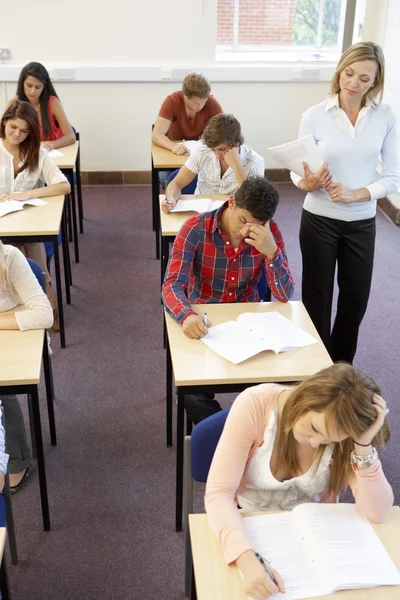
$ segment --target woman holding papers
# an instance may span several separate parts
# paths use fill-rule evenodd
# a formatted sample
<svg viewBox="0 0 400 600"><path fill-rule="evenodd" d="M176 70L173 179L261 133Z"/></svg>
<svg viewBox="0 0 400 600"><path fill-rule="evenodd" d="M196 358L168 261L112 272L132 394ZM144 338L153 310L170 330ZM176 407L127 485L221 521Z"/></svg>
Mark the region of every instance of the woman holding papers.
<svg viewBox="0 0 400 600"><path fill-rule="evenodd" d="M48 155L48 152L40 147L40 136L39 123L36 111L29 103L16 100L8 108L1 119L0 132L0 169L2 176L0 183L0 201L13 200L24 200L69 194L70 186L66 178ZM57 319L56 302L50 285L51 279L47 269L45 248L43 243L26 243L18 246L25 255L39 264L46 277L46 292L54 310L56 320Z"/></svg>
<svg viewBox="0 0 400 600"><path fill-rule="evenodd" d="M40 139L45 142L41 145L48 150L60 148L74 143L76 138L73 130L66 115L52 83L48 72L42 64L35 62L31 62L24 67L20 74L17 90L17 96L10 101L9 106L17 99L28 102L33 106L37 113L40 126Z"/></svg>
<svg viewBox="0 0 400 600"><path fill-rule="evenodd" d="M5 330L19 329L23 331L34 329L45 329L51 327L53 320L52 310L49 302L26 259L18 249L9 245L3 245L0 241L0 329ZM8 395L1 395L0 398L4 408L4 415L7 451L10 458L9 462L10 484L12 491L16 491L29 474L32 460L31 452L27 441L22 412L17 397ZM7 312L22 304L25 309L14 313ZM0 472L3 472L1 456L4 449L0 442ZM0 424L0 437L1 439L2 428Z"/></svg>
<svg viewBox="0 0 400 600"><path fill-rule="evenodd" d="M302 299L333 361L342 360L352 363L356 351L359 327L366 311L370 290L373 266L375 237L375 219L377 199L394 192L400 187L400 166L397 143L397 126L395 116L391 107L381 102L384 84L384 58L381 48L372 42L354 44L342 55L332 80L329 98L306 111L301 120L299 138L311 134L316 142L319 154L325 162L319 171L312 173L305 162L303 179L292 172L293 182L307 193L304 204L300 232L300 241L303 263ZM335 321L331 332L332 299L336 264L338 271L339 294ZM376 172L379 155L382 159L381 177L376 182Z"/></svg>
<svg viewBox="0 0 400 600"><path fill-rule="evenodd" d="M207 483L205 503L210 523L222 547L227 563L236 563L242 574L245 593L255 600L262 600L284 588L282 577L271 568L275 584L254 553L243 524L239 508L250 511L287 510L306 502L335 502L340 492L350 485L359 511L374 522L381 522L386 518L393 503L393 492L384 475L376 448L383 448L390 437L389 427L385 417L388 411L378 386L370 377L346 364L338 363L314 375L296 387L290 387L274 384L264 384L247 389L236 399L230 411L212 462Z"/></svg>

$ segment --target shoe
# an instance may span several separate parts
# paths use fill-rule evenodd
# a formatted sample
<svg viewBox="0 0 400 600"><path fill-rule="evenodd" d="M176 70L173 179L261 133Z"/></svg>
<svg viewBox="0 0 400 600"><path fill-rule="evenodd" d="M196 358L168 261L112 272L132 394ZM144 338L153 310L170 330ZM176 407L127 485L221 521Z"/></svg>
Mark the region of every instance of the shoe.
<svg viewBox="0 0 400 600"><path fill-rule="evenodd" d="M10 490L11 494L15 494L22 486L26 481L27 479L34 470L35 469L35 465L33 462L25 471L24 475L23 476L18 484L14 486L10 486Z"/></svg>
<svg viewBox="0 0 400 600"><path fill-rule="evenodd" d="M57 308L53 308L53 318L54 320L51 330L55 332L59 332L60 330L59 317L58 310Z"/></svg>

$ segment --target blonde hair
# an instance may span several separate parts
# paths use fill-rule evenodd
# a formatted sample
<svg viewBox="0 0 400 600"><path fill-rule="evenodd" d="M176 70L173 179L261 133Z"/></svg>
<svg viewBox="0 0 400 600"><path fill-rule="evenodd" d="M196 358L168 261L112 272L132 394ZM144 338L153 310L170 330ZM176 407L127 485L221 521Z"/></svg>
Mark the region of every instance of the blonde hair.
<svg viewBox="0 0 400 600"><path fill-rule="evenodd" d="M365 105L366 101L371 101L377 106L381 103L384 90L384 81L385 61L382 49L380 46L372 42L361 42L353 45L344 52L340 59L331 82L330 95L334 95L340 92L340 88L339 81L341 72L355 62L370 60L377 62L377 71L373 85L364 96L362 104Z"/></svg>
<svg viewBox="0 0 400 600"><path fill-rule="evenodd" d="M3 291L9 292L10 288L10 283L8 279L8 273L5 255L4 246L0 239L0 289L5 290Z"/></svg>
<svg viewBox="0 0 400 600"><path fill-rule="evenodd" d="M310 411L324 412L328 434L333 425L340 431L350 436L343 441L334 444L330 471L329 490L337 495L347 487L352 469L350 462L350 455L354 447L353 439L357 438L373 424L377 415L373 402L374 394L381 395L381 390L374 380L364 373L345 363L338 363L319 372L297 386L286 401L278 427L278 449L279 463L284 462L290 472L298 472L299 467L296 455L296 447L293 428L298 419ZM390 437L389 426L385 418L385 423L371 442L377 448L384 448ZM315 471L317 469L326 446L320 445L315 455Z"/></svg>

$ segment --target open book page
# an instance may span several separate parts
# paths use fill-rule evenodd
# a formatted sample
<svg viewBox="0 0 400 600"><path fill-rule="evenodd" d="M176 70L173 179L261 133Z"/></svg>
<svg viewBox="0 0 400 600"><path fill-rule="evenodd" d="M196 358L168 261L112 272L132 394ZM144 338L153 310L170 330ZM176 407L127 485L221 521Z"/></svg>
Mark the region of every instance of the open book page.
<svg viewBox="0 0 400 600"><path fill-rule="evenodd" d="M189 154L191 155L195 153L195 152L201 144L201 142L200 141L192 140L186 140L183 142L179 142L180 145L184 144L189 150Z"/></svg>
<svg viewBox="0 0 400 600"><path fill-rule="evenodd" d="M278 593L271 596L269 600L295 600L323 595L323 590L317 587L306 556L303 552L300 542L292 525L292 513L274 514L243 518L244 524L252 546L262 557L270 562L272 567L279 572L284 581L285 587L285 594Z"/></svg>
<svg viewBox="0 0 400 600"><path fill-rule="evenodd" d="M63 156L63 153L56 149L53 149L49 151L48 154L49 157L56 157Z"/></svg>
<svg viewBox="0 0 400 600"><path fill-rule="evenodd" d="M13 200L7 200L3 202L0 202L0 217L1 217L9 213L15 212L23 209L24 205L27 204L35 206L41 206L47 204L47 202L37 198L23 201Z"/></svg>
<svg viewBox="0 0 400 600"><path fill-rule="evenodd" d="M38 198L34 198L20 202L20 204L25 205L25 204L35 206L42 206L48 204L46 201Z"/></svg>
<svg viewBox="0 0 400 600"><path fill-rule="evenodd" d="M237 321L241 328L247 332L256 335L264 341L264 350L272 349L276 353L284 351L288 351L317 343L316 339L284 317L276 311L262 313L244 313L238 317Z"/></svg>
<svg viewBox="0 0 400 600"><path fill-rule="evenodd" d="M207 334L200 340L222 357L234 364L237 364L264 350L264 345L262 340L256 336L243 330L236 321L228 321L228 322L209 328Z"/></svg>
<svg viewBox="0 0 400 600"><path fill-rule="evenodd" d="M222 200L217 200L213 202L211 199L205 198L198 198L200 199L186 200L178 200L176 205L170 212L193 212L202 213L217 209L225 202Z"/></svg>
<svg viewBox="0 0 400 600"><path fill-rule="evenodd" d="M366 518L361 515L354 504L304 504L298 506L292 511L293 523L312 557L317 573L321 578L321 585L327 588L326 594L342 589L352 589L372 587L383 585L400 585L400 574L379 538Z"/></svg>
<svg viewBox="0 0 400 600"><path fill-rule="evenodd" d="M311 171L315 172L323 165L323 159L319 156L315 141L312 135L310 134L295 141L274 147L268 148L273 158L283 166L289 169L302 178L304 175L304 170L302 162L307 162Z"/></svg>

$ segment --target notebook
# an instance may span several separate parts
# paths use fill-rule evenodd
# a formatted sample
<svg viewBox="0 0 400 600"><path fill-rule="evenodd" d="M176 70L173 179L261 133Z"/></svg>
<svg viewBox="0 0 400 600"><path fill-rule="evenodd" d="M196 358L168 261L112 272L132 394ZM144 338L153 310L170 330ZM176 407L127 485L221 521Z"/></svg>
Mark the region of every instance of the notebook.
<svg viewBox="0 0 400 600"><path fill-rule="evenodd" d="M306 503L297 506L292 511L276 514L247 517L242 520L254 550L270 562L272 567L278 571L285 583L285 594L278 593L271 596L270 600L295 600L329 594L339 590L348 589L370 588L385 585L400 585L400 574L379 538L366 518L361 515L354 504L319 504Z"/></svg>
<svg viewBox="0 0 400 600"><path fill-rule="evenodd" d="M7 200L3 202L0 202L0 217L1 217L9 213L17 211L22 210L25 204L36 206L41 206L47 204L47 202L37 198L22 201L14 200Z"/></svg>
<svg viewBox="0 0 400 600"><path fill-rule="evenodd" d="M226 201L222 200L218 200L212 201L211 199L203 198L191 200L179 200L175 206L170 212L193 212L202 213L211 211L215 210L221 206Z"/></svg>
<svg viewBox="0 0 400 600"><path fill-rule="evenodd" d="M244 313L239 316L236 321L231 321L209 328L207 334L200 339L215 352L233 364L238 364L263 351L270 350L276 353L288 351L314 344L319 341L284 317L276 311L262 313Z"/></svg>

